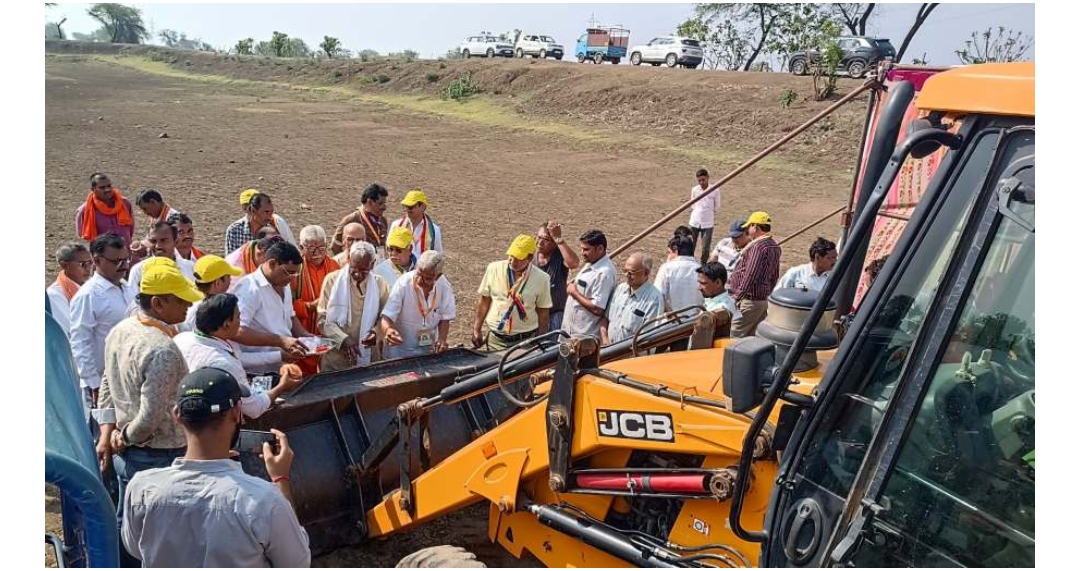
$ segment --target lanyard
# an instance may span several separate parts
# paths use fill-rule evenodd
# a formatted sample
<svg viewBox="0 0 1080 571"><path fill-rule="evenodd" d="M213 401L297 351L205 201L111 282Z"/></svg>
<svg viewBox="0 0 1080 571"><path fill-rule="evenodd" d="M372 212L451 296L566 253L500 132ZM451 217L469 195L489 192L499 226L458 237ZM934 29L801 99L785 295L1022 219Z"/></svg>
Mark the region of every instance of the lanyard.
<svg viewBox="0 0 1080 571"><path fill-rule="evenodd" d="M144 317L140 315L137 319L142 325L155 328L171 338L177 334L174 329L156 320Z"/></svg>
<svg viewBox="0 0 1080 571"><path fill-rule="evenodd" d="M508 305L498 325L498 330L504 330L507 334L512 333L513 327L513 316L515 309L521 319L527 318L527 311L524 302L521 298L519 293L524 289L531 274L530 269L527 268L523 274L515 280L514 272L509 262L507 264L507 289Z"/></svg>
<svg viewBox="0 0 1080 571"><path fill-rule="evenodd" d="M437 286L432 286L432 302L428 304L422 290L416 283L416 277L412 283L415 292L418 311L422 318L425 326L427 326L427 317L436 311L437 301Z"/></svg>
<svg viewBox="0 0 1080 571"><path fill-rule="evenodd" d="M362 210L361 215L363 221L368 230L372 234L374 234L376 243L380 245L384 244L384 238L376 225L369 220L369 216L367 212Z"/></svg>

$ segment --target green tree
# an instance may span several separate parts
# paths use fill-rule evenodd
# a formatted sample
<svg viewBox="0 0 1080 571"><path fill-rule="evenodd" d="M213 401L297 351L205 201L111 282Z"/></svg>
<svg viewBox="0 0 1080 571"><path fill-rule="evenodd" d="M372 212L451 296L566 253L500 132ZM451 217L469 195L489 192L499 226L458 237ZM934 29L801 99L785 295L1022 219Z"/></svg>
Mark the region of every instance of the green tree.
<svg viewBox="0 0 1080 571"><path fill-rule="evenodd" d="M837 71L840 63L843 58L843 52L837 40L841 32L840 24L831 20L825 20L818 30L813 46L819 55L819 59L810 62L813 78L815 100L820 101L827 99L836 92Z"/></svg>
<svg viewBox="0 0 1080 571"><path fill-rule="evenodd" d="M748 3L720 3L716 4L695 4L695 16L700 19L709 27L719 31L723 26L728 37L733 40L744 38L743 47L739 47L737 51L744 49L748 52L742 64L742 70L747 71L751 69L757 58L769 52L769 46L776 41L778 27L791 12L799 8L800 4ZM726 21L730 26L725 26Z"/></svg>
<svg viewBox="0 0 1080 571"><path fill-rule="evenodd" d="M270 53L276 57L286 57L291 56L291 48L290 39L288 35L282 32L274 31L268 46Z"/></svg>
<svg viewBox="0 0 1080 571"><path fill-rule="evenodd" d="M380 56L379 52L375 50L371 49L363 49L357 51L357 57L363 62L372 61Z"/></svg>
<svg viewBox="0 0 1080 571"><path fill-rule="evenodd" d="M300 38L290 38L289 40L288 57L312 57L314 54L313 50Z"/></svg>
<svg viewBox="0 0 1080 571"><path fill-rule="evenodd" d="M252 55L254 42L253 38L244 38L246 39L239 40L233 49L237 55Z"/></svg>
<svg viewBox="0 0 1080 571"><path fill-rule="evenodd" d="M499 39L512 44L512 45L516 45L522 33L522 29L515 29L512 31L504 32L499 35Z"/></svg>
<svg viewBox="0 0 1080 571"><path fill-rule="evenodd" d="M767 43L767 50L780 58L780 69L787 69L789 55L796 51L809 49L831 44L841 32L841 25L834 18L829 7L835 5L808 3L802 4L789 4L779 15L772 36Z"/></svg>
<svg viewBox="0 0 1080 571"><path fill-rule="evenodd" d="M103 27L102 27L89 34L78 32L72 32L72 38L79 41L102 42L110 42L110 33Z"/></svg>
<svg viewBox="0 0 1080 571"><path fill-rule="evenodd" d="M976 31L971 33L971 38L965 41L962 49L954 51L963 64L979 64L983 63L1023 61L1026 53L1032 47L1034 39L1018 31L1014 31L1003 26L999 26L995 29L989 28L982 32Z"/></svg>
<svg viewBox="0 0 1080 571"><path fill-rule="evenodd" d="M66 38L61 27L67 18L63 18L58 22L47 22L45 25L45 39L58 39L62 40Z"/></svg>
<svg viewBox="0 0 1080 571"><path fill-rule="evenodd" d="M101 23L103 27L109 34L109 41L113 43L126 43L137 44L151 37L142 19L140 10L131 6L108 3L98 3L90 7L87 12L90 16Z"/></svg>
<svg viewBox="0 0 1080 571"><path fill-rule="evenodd" d="M712 70L720 69L731 70L738 70L742 68L750 51L750 36L732 24L730 20L725 20L716 27L712 27L698 15L687 20L678 26L677 31L679 35L697 39L701 45L703 52L703 67Z"/></svg>
<svg viewBox="0 0 1080 571"><path fill-rule="evenodd" d="M339 55L342 49L340 40L336 38L328 36L324 36L324 40L318 45L327 58L334 58Z"/></svg>

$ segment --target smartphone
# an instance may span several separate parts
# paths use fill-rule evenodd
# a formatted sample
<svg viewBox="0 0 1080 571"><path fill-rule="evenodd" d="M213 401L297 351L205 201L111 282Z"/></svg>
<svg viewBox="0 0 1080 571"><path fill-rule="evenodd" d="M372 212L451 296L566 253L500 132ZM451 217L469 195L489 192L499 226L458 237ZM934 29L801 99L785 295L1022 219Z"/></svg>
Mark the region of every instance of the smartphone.
<svg viewBox="0 0 1080 571"><path fill-rule="evenodd" d="M270 443L273 455L279 452L278 442L276 435L271 432L266 431L250 430L241 429L238 442L236 447L236 451L242 454L254 454L261 455L263 452L263 443Z"/></svg>
<svg viewBox="0 0 1080 571"><path fill-rule="evenodd" d="M272 375L261 375L251 378L250 382L252 394L264 394L269 392L274 384Z"/></svg>

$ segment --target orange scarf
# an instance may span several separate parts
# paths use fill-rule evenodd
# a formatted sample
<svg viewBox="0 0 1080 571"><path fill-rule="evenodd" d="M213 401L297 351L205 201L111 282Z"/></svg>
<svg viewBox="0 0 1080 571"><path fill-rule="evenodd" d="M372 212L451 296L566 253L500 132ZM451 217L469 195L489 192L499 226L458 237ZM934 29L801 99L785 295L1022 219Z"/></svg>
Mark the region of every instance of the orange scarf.
<svg viewBox="0 0 1080 571"><path fill-rule="evenodd" d="M205 254L204 252L193 246L192 247L190 253L190 258L184 258L190 261L195 261L204 256ZM177 256L184 257L179 252L177 249Z"/></svg>
<svg viewBox="0 0 1080 571"><path fill-rule="evenodd" d="M120 192L114 188L113 193L114 203L111 208L104 202L98 199L95 193L91 191L88 195L83 212L81 231L81 237L87 241L92 241L98 234L96 223L96 214L100 213L109 216L116 216L118 225L127 226L133 225L131 214L125 203L124 198Z"/></svg>
<svg viewBox="0 0 1080 571"><path fill-rule="evenodd" d="M307 304L319 299L323 282L326 276L330 273L340 269L340 265L330 257L326 256L321 267L305 261L302 265L300 273L292 285L294 311L297 317L309 332L316 332L317 312L308 311Z"/></svg>
<svg viewBox="0 0 1080 571"><path fill-rule="evenodd" d="M258 266L255 261L256 241L252 241L242 247L241 258L242 269L244 270L244 275L253 273Z"/></svg>
<svg viewBox="0 0 1080 571"><path fill-rule="evenodd" d="M64 295L69 302L76 293L80 286L68 277L62 272L57 274L56 284L59 285Z"/></svg>

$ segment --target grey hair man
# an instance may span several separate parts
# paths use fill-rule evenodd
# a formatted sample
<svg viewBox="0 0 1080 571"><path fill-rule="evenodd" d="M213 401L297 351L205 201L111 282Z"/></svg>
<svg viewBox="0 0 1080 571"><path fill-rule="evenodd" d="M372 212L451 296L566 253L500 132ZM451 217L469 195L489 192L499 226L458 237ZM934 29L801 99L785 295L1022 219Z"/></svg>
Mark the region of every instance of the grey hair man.
<svg viewBox="0 0 1080 571"><path fill-rule="evenodd" d="M55 281L47 287L46 291L50 306L51 314L65 333L69 336L70 322L70 302L78 291L80 286L88 280L93 273L94 264L91 254L86 246L77 242L69 242L60 246L55 253L55 259L60 268Z"/></svg>
<svg viewBox="0 0 1080 571"><path fill-rule="evenodd" d="M660 291L649 279L653 264L651 257L643 251L636 251L627 258L623 265L624 281L616 287L601 323L601 340L604 345L618 342L632 337L645 322L662 315L664 308L664 297Z"/></svg>
<svg viewBox="0 0 1080 571"><path fill-rule="evenodd" d="M370 242L360 240L354 242L349 250L349 265L327 275L323 283L318 305L318 325L323 335L337 342L338 346L324 355L321 362L321 370L325 372L346 369L380 360L381 356L376 331L380 315L389 297L390 285L373 271L377 258L377 251Z"/></svg>
<svg viewBox="0 0 1080 571"><path fill-rule="evenodd" d="M394 285L381 317L380 328L387 346L387 357L395 358L442 352L448 348L449 322L456 317L456 303L451 285L443 274L445 263L445 257L437 250L427 250L419 258L416 269L401 276Z"/></svg>

